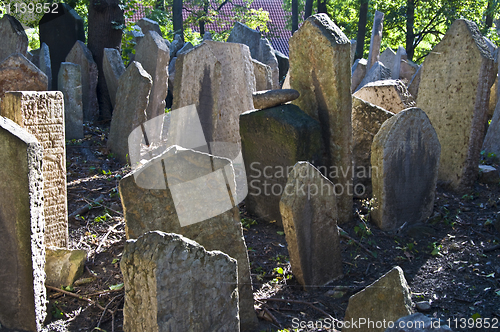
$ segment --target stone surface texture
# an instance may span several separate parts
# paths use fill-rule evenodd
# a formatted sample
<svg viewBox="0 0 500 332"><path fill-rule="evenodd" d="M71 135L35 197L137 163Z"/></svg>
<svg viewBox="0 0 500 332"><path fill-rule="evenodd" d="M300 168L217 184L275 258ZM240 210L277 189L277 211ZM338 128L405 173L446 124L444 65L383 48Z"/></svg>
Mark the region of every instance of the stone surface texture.
<svg viewBox="0 0 500 332"><path fill-rule="evenodd" d="M62 286L70 286L82 275L87 256L87 252L84 250L74 250L55 248L46 248L46 259L45 270L47 278L46 283L47 285L59 288Z"/></svg>
<svg viewBox="0 0 500 332"><path fill-rule="evenodd" d="M367 84L352 95L354 96L376 105L392 113L397 113L409 107L415 106L415 101L401 80L384 80L382 81L377 81Z"/></svg>
<svg viewBox="0 0 500 332"><path fill-rule="evenodd" d="M263 109L278 106L287 103L296 99L300 96L299 91L292 89L280 89L276 90L258 91L253 94L253 101L255 109Z"/></svg>
<svg viewBox="0 0 500 332"><path fill-rule="evenodd" d="M48 90L52 90L52 68L50 55L50 51L48 46L46 43L42 43L40 49L37 62L38 63L37 67L40 68L41 71L46 74L48 82Z"/></svg>
<svg viewBox="0 0 500 332"><path fill-rule="evenodd" d="M47 90L48 84L48 80L46 75L29 61L20 53L15 53L8 57L2 62L0 64L0 99L2 99L7 91L43 91Z"/></svg>
<svg viewBox="0 0 500 332"><path fill-rule="evenodd" d="M0 49L0 62L9 56L14 53L20 53L26 56L28 49L28 38L21 23L14 17L10 15L6 14L0 19L0 34L2 42Z"/></svg>
<svg viewBox="0 0 500 332"><path fill-rule="evenodd" d="M118 86L119 79L126 69L123 63L119 50L109 48L105 48L104 50L103 67L103 71L105 76L106 82L113 107L115 107L116 103L116 97Z"/></svg>
<svg viewBox="0 0 500 332"><path fill-rule="evenodd" d="M64 97L65 125L65 137L67 140L76 139L81 139L84 137L83 128L83 111L81 70L81 66L77 64L66 62L62 62L60 68L58 82L59 89L63 93Z"/></svg>
<svg viewBox="0 0 500 332"><path fill-rule="evenodd" d="M273 88L272 85L272 71L270 67L254 59L252 59L252 63L254 68L254 73L256 81L256 91L258 91L269 90Z"/></svg>
<svg viewBox="0 0 500 332"><path fill-rule="evenodd" d="M383 80L387 80L391 78L391 71L380 62L378 61L368 70L365 76L361 82L357 87L355 91L359 90L369 83Z"/></svg>

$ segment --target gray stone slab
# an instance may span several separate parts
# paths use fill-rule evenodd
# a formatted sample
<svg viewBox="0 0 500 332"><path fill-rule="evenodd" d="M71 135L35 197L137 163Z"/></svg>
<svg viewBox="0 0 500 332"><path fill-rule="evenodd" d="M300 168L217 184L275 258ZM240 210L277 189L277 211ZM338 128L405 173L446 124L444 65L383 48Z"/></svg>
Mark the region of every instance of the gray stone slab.
<svg viewBox="0 0 500 332"><path fill-rule="evenodd" d="M119 79L126 69L120 54L120 51L116 49L105 48L104 51L103 66L103 70L106 81L106 83L113 107L115 107L116 103L116 97L118 86Z"/></svg>
<svg viewBox="0 0 500 332"><path fill-rule="evenodd" d="M391 78L391 73L390 69L386 68L381 62L376 62L367 72L365 76L361 82L357 87L354 92L358 91L366 85L373 82L379 81L386 80Z"/></svg>
<svg viewBox="0 0 500 332"><path fill-rule="evenodd" d="M256 109L263 109L278 106L287 103L296 99L300 96L299 91L292 89L280 89L276 90L259 91L254 93L253 98L254 105Z"/></svg>
<svg viewBox="0 0 500 332"><path fill-rule="evenodd" d="M80 65L67 62L62 62L59 73L58 84L60 90L64 96L64 106L65 136L67 140L76 139L81 139L84 137L83 126L83 111L82 90L81 67Z"/></svg>
<svg viewBox="0 0 500 332"><path fill-rule="evenodd" d="M20 53L15 53L6 58L3 62L0 63L0 100L4 96L7 91L43 91L47 90L48 84L47 76L39 69L29 61Z"/></svg>
<svg viewBox="0 0 500 332"><path fill-rule="evenodd" d="M254 68L254 73L256 81L256 91L263 91L272 89L272 71L270 67L254 59L252 59L252 63Z"/></svg>
<svg viewBox="0 0 500 332"><path fill-rule="evenodd" d="M28 49L28 38L20 22L14 17L10 15L5 14L0 20L0 37L1 41L0 52L0 62L9 56L14 53L20 53L26 56Z"/></svg>
<svg viewBox="0 0 500 332"><path fill-rule="evenodd" d="M396 53L389 47L388 47L380 54L379 59L379 61L383 63L385 67L389 68L393 68L396 55Z"/></svg>
<svg viewBox="0 0 500 332"><path fill-rule="evenodd" d="M376 10L374 15L372 31L370 43L367 67L368 72L372 66L379 61L381 43L383 30L383 25L384 13L380 12Z"/></svg>
<svg viewBox="0 0 500 332"><path fill-rule="evenodd" d="M355 93L354 92L362 81L366 75L367 60L365 59L356 59L351 69L351 93Z"/></svg>
<svg viewBox="0 0 500 332"><path fill-rule="evenodd" d="M157 33L161 36L162 35L161 30L159 26L159 23L155 21L145 17L144 17L139 20L138 20L136 24L141 28L141 32L145 35L150 31L153 31Z"/></svg>
<svg viewBox="0 0 500 332"><path fill-rule="evenodd" d="M401 61L403 60L407 60L407 55L406 50L402 47L400 46L397 51L395 56L393 65L391 69L392 80L393 79L399 79L400 77L401 65Z"/></svg>
<svg viewBox="0 0 500 332"><path fill-rule="evenodd" d="M52 68L50 56L50 51L48 46L46 43L42 43L40 49L38 56L37 63L38 63L37 67L44 73L46 74L48 82L48 90L52 90Z"/></svg>

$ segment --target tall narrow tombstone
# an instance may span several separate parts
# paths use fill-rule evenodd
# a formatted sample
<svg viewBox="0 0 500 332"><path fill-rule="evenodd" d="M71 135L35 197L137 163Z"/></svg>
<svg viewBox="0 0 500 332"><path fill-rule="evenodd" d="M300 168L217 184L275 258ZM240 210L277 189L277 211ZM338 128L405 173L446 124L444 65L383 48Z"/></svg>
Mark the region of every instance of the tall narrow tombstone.
<svg viewBox="0 0 500 332"><path fill-rule="evenodd" d="M46 43L42 43L40 49L37 62L38 63L38 67L42 72L46 74L48 82L48 90L52 90L52 69L50 55L50 51L48 46Z"/></svg>
<svg viewBox="0 0 500 332"><path fill-rule="evenodd" d="M368 72L372 66L379 60L381 43L383 30L383 25L384 13L377 11L375 11L371 38L370 43L367 68Z"/></svg>
<svg viewBox="0 0 500 332"><path fill-rule="evenodd" d="M252 59L252 63L254 68L254 73L256 80L256 91L261 91L270 90L273 88L272 85L272 72L270 67L254 59Z"/></svg>
<svg viewBox="0 0 500 332"><path fill-rule="evenodd" d="M47 92L19 91L15 92L7 92L0 102L0 115L11 119L37 138L43 147L44 209L45 221L45 245L66 248L68 243L68 225L66 179L66 157L64 123L64 111L63 94L57 91Z"/></svg>
<svg viewBox="0 0 500 332"><path fill-rule="evenodd" d="M400 46L397 51L392 69L391 68L392 79L399 79L400 77L401 65L401 61L403 60L407 60L407 55L406 50L402 47Z"/></svg>
<svg viewBox="0 0 500 332"><path fill-rule="evenodd" d="M292 271L299 283L305 287L312 286L320 286L342 277L342 265L339 230L337 226L337 209L335 187L320 171L308 162L298 162L289 173L287 183L279 205L289 252Z"/></svg>
<svg viewBox="0 0 500 332"><path fill-rule="evenodd" d="M147 31L142 41L136 48L136 52L135 61L139 62L147 73L151 76L153 83L151 90L150 98L148 106L146 110L147 118L149 120L165 113L165 101L168 91L168 67L170 58L169 55L169 49L165 44L162 37L157 33L153 31Z"/></svg>
<svg viewBox="0 0 500 332"><path fill-rule="evenodd" d="M3 327L16 330L41 331L46 314L46 299L45 278L44 213L42 159L43 150L41 145L35 137L9 119L0 116L0 184L0 265L2 269L0 276L0 323Z"/></svg>
<svg viewBox="0 0 500 332"><path fill-rule="evenodd" d="M81 82L83 97L83 115L84 121L97 121L99 114L99 108L97 96L98 68L89 49L87 47L82 41L78 40L74 45L66 57L65 62L77 64L81 66Z"/></svg>
<svg viewBox="0 0 500 332"><path fill-rule="evenodd" d="M455 21L441 41L426 58L422 68L417 100L417 106L425 111L436 130L441 146L441 157L439 173L439 180L450 185L453 189L461 191L471 186L477 177L479 158L484 135L489 98L490 88L494 81L497 69L494 60L475 23L461 19Z"/></svg>
<svg viewBox="0 0 500 332"><path fill-rule="evenodd" d="M239 115L254 108L252 93L256 91L255 84L255 78L249 48L245 45L234 43L225 43L207 40L186 53L180 54L176 62L176 72L173 93L174 93L172 109L178 109L185 106L196 105L205 136L206 142L227 142L240 144L239 123Z"/></svg>
<svg viewBox="0 0 500 332"><path fill-rule="evenodd" d="M367 59L356 59L354 63L351 70L351 93L355 93L354 92L362 81L366 74Z"/></svg>
<svg viewBox="0 0 500 332"><path fill-rule="evenodd" d="M119 79L126 70L121 57L119 49L104 48L103 71L106 79L106 83L113 107L115 107L118 84Z"/></svg>
<svg viewBox="0 0 500 332"><path fill-rule="evenodd" d="M0 19L0 38L1 42L0 49L0 62L9 56L14 53L20 53L26 56L28 49L28 38L20 22L14 17L10 15L6 14Z"/></svg>
<svg viewBox="0 0 500 332"><path fill-rule="evenodd" d="M43 91L47 90L48 82L47 76L39 69L29 61L20 53L15 53L8 57L2 62L0 64L0 98L1 100L7 91Z"/></svg>
<svg viewBox="0 0 500 332"><path fill-rule="evenodd" d="M500 102L496 101L495 108L493 115L484 140L483 142L482 149L489 153L494 153L498 156L500 156ZM500 90L500 85L498 85L498 77L496 83L491 88L496 87ZM500 95L499 91L495 91L496 95ZM497 63L498 67L500 67L500 63L498 60ZM490 97L490 102L492 101ZM500 56L498 53L497 56Z"/></svg>
<svg viewBox="0 0 500 332"><path fill-rule="evenodd" d="M350 49L350 42L344 34L329 18L326 14L318 14L308 18L297 32L290 38L290 78L291 88L299 91L300 97L293 102L306 113L320 122L325 152L324 162L328 169L329 179L335 184L340 184L345 191L337 199L340 224L349 221L352 217L353 196L348 194L348 188L353 185L351 173L352 163L351 151L352 147L352 128L351 121L352 103L350 90L351 82Z"/></svg>
<svg viewBox="0 0 500 332"><path fill-rule="evenodd" d="M40 44L44 42L49 46L51 54L52 74L52 88L57 89L58 74L61 63L65 61L66 57L78 39L85 42L85 32L83 19L67 4L61 3L57 3L57 10L52 10L43 16L39 23Z"/></svg>
<svg viewBox="0 0 500 332"><path fill-rule="evenodd" d="M373 140L371 151L371 165L377 171L372 173L373 203L371 217L380 229L389 231L426 220L433 212L435 195L441 148L437 135L428 117L420 108L409 108L388 119L382 126Z"/></svg>
<svg viewBox="0 0 500 332"><path fill-rule="evenodd" d="M124 163L128 162L127 157L129 153L128 137L132 131L143 123L147 121L146 111L153 82L151 76L144 70L139 62L134 61L130 64L125 72L119 79L118 88L116 98L116 105L112 117L107 145L109 149L115 153L117 159Z"/></svg>
<svg viewBox="0 0 500 332"><path fill-rule="evenodd" d="M65 126L65 136L67 140L76 139L81 139L84 137L83 128L83 111L82 90L81 67L77 64L66 62L62 62L60 68L58 80L58 85L60 90L64 96Z"/></svg>
<svg viewBox="0 0 500 332"><path fill-rule="evenodd" d="M393 113L397 113L407 108L415 106L415 101L401 80L381 80L367 84L352 95L354 96L376 105Z"/></svg>
<svg viewBox="0 0 500 332"><path fill-rule="evenodd" d="M143 235L136 240L130 240L126 242L122 259L120 263L125 285L124 321L123 328L125 332L147 331L190 331L194 332L213 331L235 332L240 331L238 311L237 261L221 251L208 251L199 244L180 235L153 231Z"/></svg>

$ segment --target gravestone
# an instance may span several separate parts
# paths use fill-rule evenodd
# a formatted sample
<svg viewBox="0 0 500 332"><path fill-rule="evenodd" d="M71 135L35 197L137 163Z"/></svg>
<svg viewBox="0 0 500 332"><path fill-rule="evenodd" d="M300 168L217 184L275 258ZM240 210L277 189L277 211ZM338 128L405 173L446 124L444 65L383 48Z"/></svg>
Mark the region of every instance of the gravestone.
<svg viewBox="0 0 500 332"><path fill-rule="evenodd" d="M405 85L399 80L385 80L381 81L377 81L367 84L352 95L354 96L376 105L392 113L397 113L409 107L415 106L415 101L408 91Z"/></svg>
<svg viewBox="0 0 500 332"><path fill-rule="evenodd" d="M308 18L297 32L290 38L290 87L300 92L300 97L293 102L297 106L320 123L323 143L325 147L324 163L328 169L329 179L335 184L343 185L344 193L337 199L338 205L339 225L352 219L352 211L353 197L347 193L348 186L352 186L352 177L350 171L352 167L352 130L351 121L352 103L350 91L351 82L350 49L350 42L344 34L330 19L326 14L318 14ZM337 169L334 177L329 176Z"/></svg>
<svg viewBox="0 0 500 332"><path fill-rule="evenodd" d="M62 62L60 68L58 80L58 85L60 90L64 96L64 104L65 136L67 140L84 138L83 127L83 112L82 89L81 66L77 64L66 62Z"/></svg>
<svg viewBox="0 0 500 332"><path fill-rule="evenodd" d="M63 93L57 91L49 92L15 91L17 92L7 92L1 101L0 110L0 115L11 119L31 134L35 136L43 147L44 208L45 224L45 232L44 241L46 246L52 246L66 248L68 243L68 224L66 182L66 164Z"/></svg>
<svg viewBox="0 0 500 332"><path fill-rule="evenodd" d="M154 230L179 234L197 242L208 250L219 250L236 259L238 263L239 305L242 330L252 328L257 322L255 313L247 250L243 235L238 208L228 198L232 193L227 186L233 186L229 180L225 181L222 172L229 176L232 169L230 160L195 151L172 146L163 153L147 162L142 166L123 178L119 185L121 199L124 210L125 225L127 239L139 238L143 233ZM204 211L207 219L196 223L186 224L184 214ZM206 183L196 191L202 194L198 198L185 194L190 191L187 186ZM214 206L209 203L220 203L228 209L224 212L217 214L207 209ZM205 188L210 191L210 195L203 195ZM163 165L167 173L165 178L163 171ZM225 196L220 195L225 191Z"/></svg>
<svg viewBox="0 0 500 332"><path fill-rule="evenodd" d="M392 79L396 80L400 78L401 67L401 63L403 60L407 60L407 55L406 51L401 45L398 49L396 54L394 60L393 66L388 68L391 68Z"/></svg>
<svg viewBox="0 0 500 332"><path fill-rule="evenodd" d="M253 94L253 102L256 109L263 109L278 106L289 102L297 99L300 95L297 90L289 89L280 89L276 90L258 91Z"/></svg>
<svg viewBox="0 0 500 332"><path fill-rule="evenodd" d="M139 62L147 73L151 76L153 84L152 83L151 92L148 105L146 111L148 121L149 120L165 113L165 99L167 96L168 88L167 84L168 80L169 50L165 44L162 37L154 31L147 31L142 41L136 48L136 52L135 61Z"/></svg>
<svg viewBox="0 0 500 332"><path fill-rule="evenodd" d="M380 54L379 59L379 61L384 64L385 67L389 68L393 68L395 60L396 54L390 47L388 47Z"/></svg>
<svg viewBox="0 0 500 332"><path fill-rule="evenodd" d="M81 80L83 103L83 117L84 121L97 121L99 114L99 107L97 97L98 70L97 65L93 59L92 53L82 41L78 40L70 51L66 58L65 62L77 64L81 66Z"/></svg>
<svg viewBox="0 0 500 332"><path fill-rule="evenodd" d="M0 322L2 328L17 329L32 331L40 331L46 315L46 296L44 267L45 263L44 228L44 212L42 162L43 148L34 136L10 120L0 116L0 194L0 253L0 265L2 269L0 276Z"/></svg>
<svg viewBox="0 0 500 332"><path fill-rule="evenodd" d="M368 72L374 64L379 61L381 44L383 29L383 25L384 13L380 12L376 10L375 12L370 43L367 67Z"/></svg>
<svg viewBox="0 0 500 332"><path fill-rule="evenodd" d="M404 276L403 270L398 265L387 273L361 291L351 296L345 313L344 322L357 322L363 317L366 324L362 325L358 324L356 327L344 325L343 330L361 332L385 332L385 327L381 324L374 325L378 322L389 321L393 322L402 317L412 314L412 305L410 289ZM366 323L369 319L372 323L370 326Z"/></svg>
<svg viewBox="0 0 500 332"><path fill-rule="evenodd" d="M9 56L14 53L20 53L26 56L28 49L28 38L20 22L14 17L10 15L5 14L0 20L0 38L2 42L0 49L0 62Z"/></svg>
<svg viewBox="0 0 500 332"><path fill-rule="evenodd" d="M145 35L150 31L154 31L155 32L159 35L161 36L162 34L158 22L155 21L145 17L144 17L139 20L135 23L141 28L141 32Z"/></svg>
<svg viewBox="0 0 500 332"><path fill-rule="evenodd" d="M110 48L104 48L103 67L103 71L106 79L106 83L113 107L115 107L116 96L117 92L119 79L125 71L125 67L122 60L119 50Z"/></svg>
<svg viewBox="0 0 500 332"><path fill-rule="evenodd" d="M309 163L301 161L297 163L289 174L284 192L279 203L290 259L293 274L304 288L308 286L320 286L343 277L339 230L337 226L337 213L335 187L328 179L321 174L319 170Z"/></svg>
<svg viewBox="0 0 500 332"><path fill-rule="evenodd" d="M377 169L372 169L371 164L371 148L374 137L378 132L385 121L391 118L394 114L382 108L356 97L353 97L352 121L353 133L353 192L356 197L371 197L372 190L371 179L372 172L377 172Z"/></svg>
<svg viewBox="0 0 500 332"><path fill-rule="evenodd" d="M39 22L39 27L40 43L45 43L49 46L51 59L52 71L52 88L57 89L58 74L61 63L65 61L66 57L78 39L85 42L85 33L83 20L68 4L58 3L57 9L45 14Z"/></svg>
<svg viewBox="0 0 500 332"><path fill-rule="evenodd" d="M43 91L47 90L48 81L47 76L21 54L19 53L15 53L6 58L3 62L0 63L0 99L2 99L7 91Z"/></svg>
<svg viewBox="0 0 500 332"><path fill-rule="evenodd" d="M118 81L118 87L116 97L116 105L113 112L107 146L115 155L118 160L123 163L128 162L127 157L129 153L129 148L128 139L131 132L147 120L146 111L152 86L152 77L144 70L139 62L134 61L128 67Z"/></svg>
<svg viewBox="0 0 500 332"><path fill-rule="evenodd" d="M362 81L366 74L367 60L365 59L356 59L352 67L351 72L351 93L355 93L354 92Z"/></svg>
<svg viewBox="0 0 500 332"><path fill-rule="evenodd" d="M275 220L281 225L281 216L279 208L279 203L287 181L287 176L292 167L299 161L309 161L316 165L321 165L321 159L322 145L320 124L294 105L283 105L276 107L245 112L240 116L240 131L243 157L247 177L248 189L248 194L245 200L247 210L261 218L267 221Z"/></svg>
<svg viewBox="0 0 500 332"><path fill-rule="evenodd" d="M489 153L493 153L500 157L500 132L499 128L500 124L500 103L496 100L494 105L489 104L489 108L494 107L494 111L483 142L482 149ZM499 88L498 83L498 76L490 91L491 94L495 93L495 98L498 94L497 88ZM497 66L500 67L500 63L497 58ZM490 97L490 104L493 100ZM497 57L500 55L497 52Z"/></svg>
<svg viewBox="0 0 500 332"><path fill-rule="evenodd" d="M390 69L386 68L381 62L376 62L367 72L365 76L361 82L357 87L354 92L358 91L366 85L370 83L383 80L387 80L391 78L391 73Z"/></svg>
<svg viewBox="0 0 500 332"><path fill-rule="evenodd" d="M462 191L471 186L477 177L477 173L481 148L483 142L489 98L489 90L494 81L497 69L494 60L475 23L460 18L454 22L441 41L426 58L421 69L421 76L418 93L417 106L425 111L436 130L441 146L439 180L449 185L455 190Z"/></svg>
<svg viewBox="0 0 500 332"><path fill-rule="evenodd" d="M177 56L177 52L183 47L184 43L183 38L180 34L176 34L172 43L170 44L169 49L169 54L170 58L176 57Z"/></svg>
<svg viewBox="0 0 500 332"><path fill-rule="evenodd" d="M424 221L431 215L433 211L441 148L437 135L428 117L420 108L409 108L386 120L373 140L371 151L371 165L377 171L372 173L373 199L371 214L372 220L381 229L387 231Z"/></svg>
<svg viewBox="0 0 500 332"><path fill-rule="evenodd" d="M191 42L186 42L188 43L185 43L182 47L177 53L178 54L184 53L188 51L193 48L194 48L194 47Z"/></svg>
<svg viewBox="0 0 500 332"><path fill-rule="evenodd" d="M252 63L254 68L254 73L256 81L256 91L264 91L272 89L272 72L270 67L254 59L252 59Z"/></svg>
<svg viewBox="0 0 500 332"><path fill-rule="evenodd" d="M357 45L357 40L355 39L353 39L349 42L351 42L350 56L351 62L350 61L352 67L354 60L355 52Z"/></svg>
<svg viewBox="0 0 500 332"><path fill-rule="evenodd" d="M123 328L125 332L147 331L191 331L195 332L212 331L225 331L230 332L239 331L237 276L237 261L221 251L208 251L199 244L180 235L153 231L143 235L136 240L130 240L126 242L122 259L120 263L125 285L124 321Z"/></svg>
<svg viewBox="0 0 500 332"><path fill-rule="evenodd" d="M406 60L402 59L400 65L400 70L399 79L403 80L407 85L411 80L419 68L419 65L416 64L409 60Z"/></svg>
<svg viewBox="0 0 500 332"><path fill-rule="evenodd" d="M87 252L84 250L73 249L47 248L45 259L46 285L59 288L63 286L71 286L78 278L82 276L84 270L84 266L87 259Z"/></svg>
<svg viewBox="0 0 500 332"><path fill-rule="evenodd" d="M417 100L419 87L423 65L420 65L419 67L409 82L408 86L408 90L411 95L413 96L414 100Z"/></svg>
<svg viewBox="0 0 500 332"><path fill-rule="evenodd" d="M279 72L279 76L280 84L284 82L285 77L288 72L289 68L289 58L278 50L274 50L274 54L276 57L278 62Z"/></svg>
<svg viewBox="0 0 500 332"><path fill-rule="evenodd" d="M206 142L226 142L240 144L239 125L239 117L241 113L254 109L252 94L255 90L255 78L248 46L234 43L225 43L207 40L186 53L180 54L176 61L176 72L173 93L173 104L172 109L178 109L182 107L192 105L196 105L205 136Z"/></svg>
<svg viewBox="0 0 500 332"><path fill-rule="evenodd" d="M52 90L52 69L50 55L50 51L48 46L46 43L42 43L40 49L38 56L37 63L38 63L37 67L47 76L48 86L48 90Z"/></svg>

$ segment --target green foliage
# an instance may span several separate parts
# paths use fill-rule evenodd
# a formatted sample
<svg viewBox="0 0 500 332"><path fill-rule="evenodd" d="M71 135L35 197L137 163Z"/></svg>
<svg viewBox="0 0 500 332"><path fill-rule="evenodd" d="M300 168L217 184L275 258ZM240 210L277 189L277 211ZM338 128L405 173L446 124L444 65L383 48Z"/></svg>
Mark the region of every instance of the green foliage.
<svg viewBox="0 0 500 332"><path fill-rule="evenodd" d="M242 226L246 229L250 229L252 225L256 225L259 223L255 220L250 218L241 218Z"/></svg>

